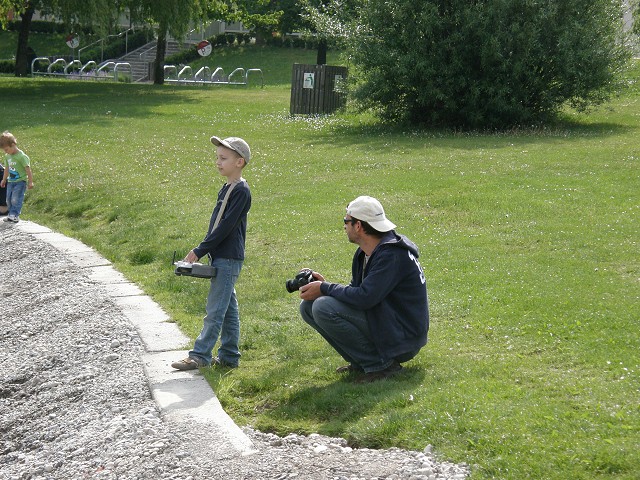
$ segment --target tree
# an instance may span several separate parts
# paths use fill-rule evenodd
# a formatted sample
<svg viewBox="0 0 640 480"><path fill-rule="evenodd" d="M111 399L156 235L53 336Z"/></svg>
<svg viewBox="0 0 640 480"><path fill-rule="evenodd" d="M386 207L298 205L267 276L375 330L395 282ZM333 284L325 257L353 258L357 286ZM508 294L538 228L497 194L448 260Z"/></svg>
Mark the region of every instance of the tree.
<svg viewBox="0 0 640 480"><path fill-rule="evenodd" d="M28 56L28 40L33 16L35 12L35 6L33 2L27 2L24 11L20 12L22 22L19 30L16 54L15 67L15 76L25 76L29 73Z"/></svg>
<svg viewBox="0 0 640 480"><path fill-rule="evenodd" d="M18 35L18 40L16 54L15 76L25 76L28 72L28 40L31 22L36 6L36 2L15 0L0 0L0 20L2 28L6 27L10 13L21 16L21 24Z"/></svg>
<svg viewBox="0 0 640 480"><path fill-rule="evenodd" d="M234 3L235 9L227 14L226 20L242 22L244 26L252 30L256 35L256 39L257 43L262 43L266 37L271 35L274 31L278 31L283 18L284 12L282 8L282 2L288 2L293 0L238 0Z"/></svg>
<svg viewBox="0 0 640 480"><path fill-rule="evenodd" d="M325 64L326 62L328 44L326 35L316 29L308 17L307 10L323 10L324 0L239 0L236 5L240 8L238 19L256 32L258 42L275 31L281 34L300 32L315 36L319 39L316 60L316 64Z"/></svg>
<svg viewBox="0 0 640 480"><path fill-rule="evenodd" d="M26 76L29 72L28 58L29 54L28 48L30 28L33 16L36 11L60 17L69 27L71 31L75 25L95 26L104 31L108 30L115 20L122 7L121 2L116 0L0 0L0 17L5 27L8 13L12 12L21 16L21 23L18 35L15 70L15 76Z"/></svg>
<svg viewBox="0 0 640 480"><path fill-rule="evenodd" d="M8 11L13 11L21 16L22 20L16 57L16 75L20 76L28 74L27 54L29 31L32 16L35 11L52 14L62 19L72 29L76 26L94 26L104 33L108 32L120 13L126 9L130 11L132 19L157 24L158 32L158 47L156 57L156 83L164 83L164 56L166 49L166 39L169 34L177 38L184 36L188 31L193 20L199 22L209 14L222 15L227 11L223 0L0 0L0 14L4 20Z"/></svg>
<svg viewBox="0 0 640 480"><path fill-rule="evenodd" d="M157 43L156 58L154 70L154 84L164 84L164 59L166 51L166 42L168 34L178 39L182 38L187 34L193 23L198 24L207 18L222 18L228 14L229 8L222 0L129 0L128 5L133 19L140 20L157 25Z"/></svg>
<svg viewBox="0 0 640 480"><path fill-rule="evenodd" d="M632 27L632 32L636 37L636 41L638 40L637 36L640 36L640 0L629 0L628 3L629 11L631 12L633 24Z"/></svg>
<svg viewBox="0 0 640 480"><path fill-rule="evenodd" d="M359 76L353 93L361 105L373 109L382 119L415 124L460 126L477 128L528 125L551 118L566 104L580 109L602 103L615 91L617 75L631 56L622 33L622 2L607 0L546 0L534 1L512 0L424 0L420 2L413 0L366 0L349 23L341 26Z"/></svg>
<svg viewBox="0 0 640 480"><path fill-rule="evenodd" d="M0 28L4 29L9 21L9 15L18 11L24 2L17 0L0 0Z"/></svg>
<svg viewBox="0 0 640 480"><path fill-rule="evenodd" d="M302 12L301 16L307 29L319 38L317 64L325 64L327 51L329 44L345 48L347 39L352 36L357 24L358 12L365 0L301 0Z"/></svg>

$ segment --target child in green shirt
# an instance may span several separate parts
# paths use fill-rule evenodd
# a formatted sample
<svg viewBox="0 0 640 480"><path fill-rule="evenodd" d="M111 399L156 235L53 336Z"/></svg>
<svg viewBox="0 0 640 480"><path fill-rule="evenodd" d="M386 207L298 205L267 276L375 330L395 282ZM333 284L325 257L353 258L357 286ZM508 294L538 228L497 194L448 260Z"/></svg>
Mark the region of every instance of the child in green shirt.
<svg viewBox="0 0 640 480"><path fill-rule="evenodd" d="M0 137L0 147L6 154L4 165L5 167L3 176L0 182L0 188L6 187L6 200L8 207L8 215L4 220L8 222L18 223L24 199L26 189L32 189L34 186L29 157L21 150L17 146L17 141L14 135L5 130Z"/></svg>

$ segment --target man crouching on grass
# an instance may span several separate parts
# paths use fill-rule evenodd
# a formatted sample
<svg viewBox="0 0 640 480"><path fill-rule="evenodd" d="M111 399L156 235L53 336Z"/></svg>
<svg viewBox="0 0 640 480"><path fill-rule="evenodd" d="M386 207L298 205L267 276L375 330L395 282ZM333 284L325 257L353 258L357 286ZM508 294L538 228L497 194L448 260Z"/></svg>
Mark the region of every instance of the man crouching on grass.
<svg viewBox="0 0 640 480"><path fill-rule="evenodd" d="M352 263L352 278L349 286L327 282L320 273L313 272L314 281L300 287L301 315L349 364L338 368L337 372L359 372L356 382L367 383L389 377L400 372L402 363L412 359L427 342L429 323L428 301L425 277L418 259L418 248L408 238L395 232L396 225L386 218L382 205L374 197L362 196L357 198L348 205L344 219L344 227L349 241L358 245Z"/></svg>

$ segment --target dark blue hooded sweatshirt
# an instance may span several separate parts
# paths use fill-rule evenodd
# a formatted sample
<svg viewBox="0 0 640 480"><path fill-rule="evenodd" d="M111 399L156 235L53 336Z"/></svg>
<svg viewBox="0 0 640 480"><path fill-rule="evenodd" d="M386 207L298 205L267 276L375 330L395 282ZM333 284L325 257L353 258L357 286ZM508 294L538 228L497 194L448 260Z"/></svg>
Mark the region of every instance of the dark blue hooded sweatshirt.
<svg viewBox="0 0 640 480"><path fill-rule="evenodd" d="M386 233L372 253L365 268L364 263L365 254L359 247L353 256L351 284L347 285L323 282L321 286L322 293L365 311L371 335L382 358L406 361L416 354L426 343L429 326L429 315L426 282L422 268L418 260L419 253L416 245L403 235L398 234L393 230Z"/></svg>

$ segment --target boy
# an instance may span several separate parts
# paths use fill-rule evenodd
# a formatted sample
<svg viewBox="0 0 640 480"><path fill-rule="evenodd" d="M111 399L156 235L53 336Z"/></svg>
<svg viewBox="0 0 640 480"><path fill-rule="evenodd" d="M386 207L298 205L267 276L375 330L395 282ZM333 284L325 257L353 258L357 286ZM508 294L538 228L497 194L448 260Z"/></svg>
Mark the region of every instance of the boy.
<svg viewBox="0 0 640 480"><path fill-rule="evenodd" d="M18 223L24 199L26 188L31 189L34 187L29 157L21 150L17 148L17 142L15 137L10 132L6 131L0 135L0 146L7 155L5 158L5 166L4 173L0 182L0 188L6 188L6 200L8 207L8 215L3 221Z"/></svg>
<svg viewBox="0 0 640 480"><path fill-rule="evenodd" d="M244 258L247 218L247 214L251 206L251 194L247 183L241 175L251 156L249 145L242 138L230 137L223 140L213 135L210 140L217 148L217 158L216 165L219 173L228 180L218 193L217 202L212 214L208 231L203 241L186 255L184 261L192 263L206 255L210 256L212 266L217 269L216 276L212 278L206 306L206 315L203 320L203 328L187 358L173 363L172 367L179 370L189 370L212 365L236 368L239 364L239 334L240 326L238 305L234 286L240 273ZM213 358L212 351L218 339L220 335L220 345L217 356ZM228 189L232 189L225 205ZM220 219L217 218L222 207L223 211Z"/></svg>

